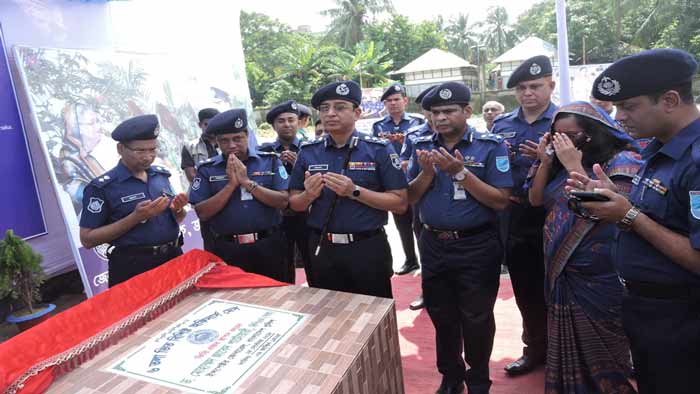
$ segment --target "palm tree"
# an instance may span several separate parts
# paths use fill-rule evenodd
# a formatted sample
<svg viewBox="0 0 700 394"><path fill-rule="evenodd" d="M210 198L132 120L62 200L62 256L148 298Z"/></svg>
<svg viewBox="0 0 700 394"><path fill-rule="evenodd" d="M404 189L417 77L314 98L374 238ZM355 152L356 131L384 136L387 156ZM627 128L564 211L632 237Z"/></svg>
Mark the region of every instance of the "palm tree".
<svg viewBox="0 0 700 394"><path fill-rule="evenodd" d="M322 15L332 17L327 37L337 37L339 45L344 49L348 49L352 48L363 39L362 28L368 16L385 12L394 13L394 8L391 0L335 0L336 8L321 11Z"/></svg>
<svg viewBox="0 0 700 394"><path fill-rule="evenodd" d="M391 69L393 65L392 61L388 59L388 52L383 51L383 44L370 41L358 43L354 48L354 52L344 51L339 51L330 62L329 77L337 80L346 79L358 80L362 87L372 86L388 81L387 74Z"/></svg>
<svg viewBox="0 0 700 394"><path fill-rule="evenodd" d="M508 16L506 8L499 5L488 9L486 20L479 25L484 28L482 42L490 51L492 56L497 56L505 52L506 48L513 46L517 38L516 34L508 23Z"/></svg>
<svg viewBox="0 0 700 394"><path fill-rule="evenodd" d="M449 51L465 59L470 59L471 50L470 48L475 46L478 42L478 38L474 32L476 24L469 24L469 15L460 13L457 18L450 20L448 25L443 30L446 37L446 41Z"/></svg>

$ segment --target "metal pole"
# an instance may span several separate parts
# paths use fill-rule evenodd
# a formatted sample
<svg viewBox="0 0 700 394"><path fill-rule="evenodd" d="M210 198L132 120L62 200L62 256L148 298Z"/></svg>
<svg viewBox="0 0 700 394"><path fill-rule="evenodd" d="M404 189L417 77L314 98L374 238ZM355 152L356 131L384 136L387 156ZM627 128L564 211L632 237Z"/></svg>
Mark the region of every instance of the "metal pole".
<svg viewBox="0 0 700 394"><path fill-rule="evenodd" d="M569 56L568 39L566 15L566 0L556 0L556 12L557 26L558 48L559 72L559 83L560 101L559 105L565 105L571 102L571 95L569 71Z"/></svg>

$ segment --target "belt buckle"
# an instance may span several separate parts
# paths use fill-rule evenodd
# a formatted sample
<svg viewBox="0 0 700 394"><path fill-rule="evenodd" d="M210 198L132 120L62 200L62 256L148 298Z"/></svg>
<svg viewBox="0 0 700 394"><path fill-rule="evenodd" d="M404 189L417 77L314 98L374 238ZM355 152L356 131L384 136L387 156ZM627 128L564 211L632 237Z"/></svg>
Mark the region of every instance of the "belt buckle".
<svg viewBox="0 0 700 394"><path fill-rule="evenodd" d="M169 247L168 243L154 247L153 250L154 254L165 254L167 251Z"/></svg>
<svg viewBox="0 0 700 394"><path fill-rule="evenodd" d="M256 233L251 233L247 234L240 234L236 236L237 240L239 244L252 244L256 242Z"/></svg>
<svg viewBox="0 0 700 394"><path fill-rule="evenodd" d="M332 243L337 244L348 244L351 242L350 235L348 234L339 234L329 233L329 239Z"/></svg>
<svg viewBox="0 0 700 394"><path fill-rule="evenodd" d="M450 232L445 231L441 231L437 233L437 237L438 239L443 241L450 240L454 239L453 234Z"/></svg>

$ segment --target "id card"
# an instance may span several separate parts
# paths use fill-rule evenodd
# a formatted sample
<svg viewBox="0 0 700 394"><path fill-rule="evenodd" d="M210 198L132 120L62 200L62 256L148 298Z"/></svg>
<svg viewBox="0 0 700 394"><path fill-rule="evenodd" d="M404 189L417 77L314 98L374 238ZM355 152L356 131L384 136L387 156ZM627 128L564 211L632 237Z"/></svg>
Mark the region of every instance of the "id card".
<svg viewBox="0 0 700 394"><path fill-rule="evenodd" d="M458 182L453 182L454 191L453 195L453 199L456 200L466 200L467 196L466 191L462 185Z"/></svg>
<svg viewBox="0 0 700 394"><path fill-rule="evenodd" d="M246 188L241 187L241 201L248 201L253 200L253 195L245 189Z"/></svg>

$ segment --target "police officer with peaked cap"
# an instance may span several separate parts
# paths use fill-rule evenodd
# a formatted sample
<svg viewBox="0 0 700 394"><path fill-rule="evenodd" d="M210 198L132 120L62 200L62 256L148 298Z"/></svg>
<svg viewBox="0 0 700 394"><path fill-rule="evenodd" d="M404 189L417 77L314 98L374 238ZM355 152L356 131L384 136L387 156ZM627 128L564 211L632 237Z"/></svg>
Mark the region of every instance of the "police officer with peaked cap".
<svg viewBox="0 0 700 394"><path fill-rule="evenodd" d="M300 148L301 142L296 135L298 127L299 105L294 100L289 100L275 106L267 113L266 118L267 123L271 124L278 136L275 141L263 144L257 150L277 154L284 165L287 173L291 173ZM307 281L312 277L308 268L310 259L308 248L309 231L306 222L306 212L296 212L288 208L283 210L283 222L282 226L287 242L287 260L289 264L291 278L295 279L295 248L299 249L306 273Z"/></svg>
<svg viewBox="0 0 700 394"><path fill-rule="evenodd" d="M80 240L84 247L91 248L108 242L112 247L108 249L109 267L109 287L113 286L158 266L167 261L182 254L182 241L178 223L184 219L186 213L183 208L188 203L185 193L175 195L169 182L170 172L163 167L152 165L157 155L159 124L156 115L142 115L127 120L118 125L112 133L112 138L118 142L117 150L121 158L117 166L91 181L84 191L82 211L80 221Z"/></svg>
<svg viewBox="0 0 700 394"><path fill-rule="evenodd" d="M328 289L391 298L392 294L391 284L392 268L391 251L383 228L387 222L387 210L401 214L407 210L406 180L398 155L388 141L359 133L354 127L361 114L360 104L362 96L360 86L352 81L337 81L318 89L312 97L312 104L319 112L328 135L302 145L290 182L290 207L300 212L310 211L307 223L311 229L309 248L312 254L311 269L315 286Z"/></svg>
<svg viewBox="0 0 700 394"><path fill-rule="evenodd" d="M436 332L437 367L442 376L442 382L437 393L463 393L465 380L469 394L488 393L491 384L488 365L493 346L495 327L493 310L498 291L502 248L497 233L496 212L507 207L513 182L510 170L508 149L500 136L472 131L466 123L472 112L469 102L471 95L469 88L460 83L446 82L431 90L422 101L423 108L430 110L435 134L417 139L408 170L410 203L415 203L424 227L418 242L422 260L422 286L425 305ZM470 367L467 371L465 361Z"/></svg>
<svg viewBox="0 0 700 394"><path fill-rule="evenodd" d="M407 131L411 128L424 124L424 119L413 114L409 114L405 112L408 101L404 87L398 83L388 87L381 96L381 100L387 110L388 114L373 124L372 128L374 137L388 139L391 143L396 152L401 152ZM396 273L400 275L406 274L419 268L418 260L415 249L415 244L412 231L413 223L413 215L410 205L408 211L401 215L394 214L393 218L400 236L403 249L406 259L403 265Z"/></svg>
<svg viewBox="0 0 700 394"><path fill-rule="evenodd" d="M501 224L501 232L508 235L504 240L505 252L505 263L508 268L517 304L523 319L523 330L522 339L526 346L521 357L504 368L509 375L517 375L527 373L539 365L544 364L546 352L546 309L544 297L544 267L542 227L544 223L545 213L543 207L533 207L529 204L524 187L528 172L536 156L536 151L539 140L550 129L553 117L558 107L551 102L551 96L556 83L552 79L552 67L549 58L545 56L535 56L523 62L512 74L507 83L507 88L514 88L519 107L515 111L502 115L495 119L491 132L503 137L509 146L514 185L511 207L500 216Z"/></svg>
<svg viewBox="0 0 700 394"><path fill-rule="evenodd" d="M619 230L614 239L613 261L626 288L622 309L623 325L629 339L640 394L659 393L697 393L697 379L700 373L700 113L693 102L692 79L697 71L697 62L689 53L674 49L652 49L618 60L601 73L594 82L592 94L596 99L614 102L617 109L616 120L642 136L655 138L642 152L643 164L634 180L628 200L614 191L614 187L599 166L593 170L599 180L592 180L583 174L575 174L568 182L570 188L596 190L608 198L610 202L582 204L591 213L604 221L618 223Z"/></svg>
<svg viewBox="0 0 700 394"><path fill-rule="evenodd" d="M288 200L287 186L289 177L283 164L274 153L260 152L248 148L247 113L242 109L233 109L221 113L210 120L207 131L215 136L222 154L200 163L190 191L190 199L201 221L208 222L215 237L215 253L230 265L236 265L246 271L260 274L282 281L291 282L286 261L286 242L280 227L282 221L281 210L287 206Z"/></svg>

